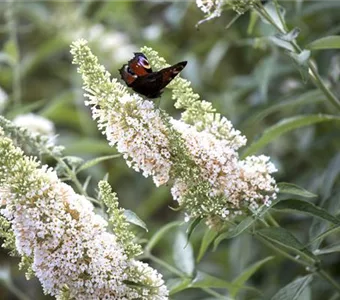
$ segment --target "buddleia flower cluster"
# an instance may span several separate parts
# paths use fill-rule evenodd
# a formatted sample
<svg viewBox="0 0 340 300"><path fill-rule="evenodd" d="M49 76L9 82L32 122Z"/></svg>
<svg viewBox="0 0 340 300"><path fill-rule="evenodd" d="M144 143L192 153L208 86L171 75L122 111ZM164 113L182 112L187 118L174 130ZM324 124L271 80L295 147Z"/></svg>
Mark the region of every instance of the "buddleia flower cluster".
<svg viewBox="0 0 340 300"><path fill-rule="evenodd" d="M167 183L172 184L171 192L173 197L186 212L189 219L199 217L207 218L208 225L214 226L211 220L225 221L244 213L255 213L275 199L277 191L275 180L270 174L276 171L275 167L266 156L252 156L242 161L239 158L237 150L246 143L246 138L238 131L234 129L230 121L218 114L209 102L200 100L198 94L194 93L188 81L177 77L169 84L177 108L185 109L180 120L174 119L158 108L149 100L145 100L135 93L130 94L126 87L114 79L110 80L110 75L91 52L85 40L79 40L73 43L71 52L82 76L87 99L86 104L90 105L94 119L97 120L99 128L112 146L116 146L119 152L123 153L128 165L146 176L152 176L156 186ZM166 61L150 48L145 47L140 50L145 53L153 67L157 69L167 66Z"/></svg>
<svg viewBox="0 0 340 300"><path fill-rule="evenodd" d="M196 0L196 4L199 9L206 15L206 18L199 22L198 24L200 24L204 22L220 16L223 8L231 9L240 15L243 14L250 9L253 8L256 3L260 3L260 0Z"/></svg>
<svg viewBox="0 0 340 300"><path fill-rule="evenodd" d="M16 116L13 120L14 125L28 130L33 134L38 134L43 135L47 137L51 140L55 135L55 128L53 123L49 120L43 117L36 114L30 113L26 114L24 114Z"/></svg>
<svg viewBox="0 0 340 300"><path fill-rule="evenodd" d="M7 247L12 246L22 258L22 262L39 280L46 294L54 296L58 299L152 299L163 300L168 299L168 292L160 274L148 265L135 259L136 255L140 254L141 247L133 243L133 238L122 223L127 222L121 218L117 218L121 225L113 226L113 232L108 231L108 223L102 217L95 213L93 205L83 196L76 194L70 186L60 181L54 171L45 166L40 166L36 159L24 155L22 151L14 145L11 139L4 136L1 129L0 136L0 201L2 217L0 223L8 233L5 243ZM105 182L101 182L99 186L102 197L112 210L117 212L117 199Z"/></svg>
<svg viewBox="0 0 340 300"><path fill-rule="evenodd" d="M56 158L59 158L63 156L62 154L64 147L54 144L54 128L54 124L48 120L35 115L21 115L11 122L2 116L0 116L0 127L3 129L5 136L10 137L15 145L20 145L26 154L42 157L41 156L45 155Z"/></svg>

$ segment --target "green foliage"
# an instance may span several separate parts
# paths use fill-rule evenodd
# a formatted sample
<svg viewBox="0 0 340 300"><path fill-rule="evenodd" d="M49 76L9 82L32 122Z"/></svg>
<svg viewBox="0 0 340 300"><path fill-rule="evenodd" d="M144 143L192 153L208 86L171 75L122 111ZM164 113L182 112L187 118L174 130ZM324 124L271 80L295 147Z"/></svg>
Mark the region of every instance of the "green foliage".
<svg viewBox="0 0 340 300"><path fill-rule="evenodd" d="M42 2L29 3L13 1L0 3L1 36L0 55L0 87L9 95L5 105L0 101L2 135L0 154L9 149L9 139L27 154L46 164L58 170L60 177L93 202L98 213L106 216L114 230L126 233L119 235L131 257L138 254L162 273L173 299L274 299L336 299L340 292L339 252L340 170L339 149L340 72L338 11L340 7L338 1L249 1L210 1L215 4L206 12L201 11L193 1L156 2L152 1ZM69 55L69 44L79 38L87 39L96 56L85 55L89 66L99 62L113 75L83 66L81 70L86 76L84 84L88 88L89 79L97 85L103 82L107 89L95 91L104 99L118 93L110 87L119 77L118 70L139 48L146 54L154 71L166 67L166 62L188 61L186 68L167 87L159 104L165 116L179 117L199 130L214 128L220 138L224 137L224 115L247 137L248 143L242 150L243 157L263 152L272 158L279 171L276 177L280 191L277 200L260 215L242 216L219 227L217 231L209 229L198 218L185 225L180 212L168 209L175 206L167 186L156 188L150 180L128 168L120 154L108 144L96 126L84 104L82 85ZM198 170L185 149L185 143L175 132L171 136L173 152L176 156L176 165L173 172L190 180L192 187L187 202L208 192L196 188L202 181ZM18 127L9 121L29 111L50 119L56 125L57 146L49 143L47 138ZM0 265L17 266L17 260L7 254L15 254L15 238L6 218L0 217L0 236L4 251L0 253ZM37 281L23 283L19 273L12 271L8 274L24 293L35 291L34 299L51 299L40 293ZM4 182L12 174L11 170L19 156L14 153L7 161L0 157L0 181ZM24 299L10 287L0 286L0 294L8 298ZM25 256L19 266L33 276L31 258ZM130 223L145 229L136 234L129 232ZM148 282L128 282L137 288L148 286ZM69 299L69 292L66 287L59 299ZM117 197L112 191L116 191L125 210L119 209ZM101 199L97 197L97 181L107 180L99 184ZM216 205L215 199L211 198L204 205ZM113 105L106 111L113 112L120 108ZM6 165L9 173L5 174L1 168ZM98 108L109 104L102 100ZM190 163L192 168L182 168ZM29 173L32 169L19 171Z"/></svg>

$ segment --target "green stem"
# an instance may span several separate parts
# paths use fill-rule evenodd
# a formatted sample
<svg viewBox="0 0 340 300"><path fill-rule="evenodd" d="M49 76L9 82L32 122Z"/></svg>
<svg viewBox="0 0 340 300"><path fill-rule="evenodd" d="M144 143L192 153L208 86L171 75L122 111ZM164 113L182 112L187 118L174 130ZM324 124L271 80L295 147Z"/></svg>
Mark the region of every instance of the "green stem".
<svg viewBox="0 0 340 300"><path fill-rule="evenodd" d="M4 284L7 289L14 295L15 295L16 298L20 300L32 300L27 296L13 284L10 282L5 282Z"/></svg>
<svg viewBox="0 0 340 300"><path fill-rule="evenodd" d="M208 294L212 296L216 299L226 300L227 299L232 299L230 298L229 298L220 294L209 288L202 288L202 290L206 292Z"/></svg>
<svg viewBox="0 0 340 300"><path fill-rule="evenodd" d="M312 73L313 76L311 76L316 86L321 90L334 106L336 106L340 111L340 102L339 100L324 83L321 77L317 71L314 65L313 65L310 60L308 63L309 68Z"/></svg>
<svg viewBox="0 0 340 300"><path fill-rule="evenodd" d="M328 100L339 110L340 110L340 101L325 84L322 79L318 72L312 63L310 57L308 60L308 64L310 72L311 73L308 73L314 83L325 95ZM276 28L276 30L283 34L286 34L287 32L281 28L273 21L271 17L267 12L262 6L258 5L259 6L255 6L255 9L260 15L262 17L269 22L272 26ZM294 49L297 54L301 53L301 49L296 42L292 41L288 42L293 46ZM280 13L279 16L280 18L283 23L283 27L286 28L286 24L285 23L281 17ZM277 7L277 4L275 0L275 4ZM278 9L277 12L279 13Z"/></svg>
<svg viewBox="0 0 340 300"><path fill-rule="evenodd" d="M266 215L268 219L272 224L274 227L280 227L279 225L272 215L268 212Z"/></svg>
<svg viewBox="0 0 340 300"><path fill-rule="evenodd" d="M280 253L283 256L293 261L298 264L302 265L306 267L311 267L311 264L310 264L291 255L282 249L275 246L271 243L270 243L265 239L259 235L255 233L255 237L259 240L264 244L275 251L276 252Z"/></svg>
<svg viewBox="0 0 340 300"><path fill-rule="evenodd" d="M293 261L298 264L302 265L311 269L312 271L315 266L312 265L289 254L283 249L275 247L275 246L267 241L267 240L260 236L255 233L255 237L260 240L263 244L267 245L270 248L279 253L285 257ZM319 269L316 273L322 278L328 282L329 284L333 286L339 295L340 295L340 284L333 279L325 270L321 269ZM312 258L306 257L310 259Z"/></svg>
<svg viewBox="0 0 340 300"><path fill-rule="evenodd" d="M62 166L65 170L67 174L68 175L70 180L75 184L79 192L83 195L87 197L88 197L87 193L84 189L77 177L74 171L71 170L68 165L64 162L62 158L56 158L57 162L62 165Z"/></svg>
<svg viewBox="0 0 340 300"><path fill-rule="evenodd" d="M285 30L286 31L288 31L288 28L280 12L279 4L278 4L277 0L274 0L274 4L275 6L276 12L278 15L280 19L281 23Z"/></svg>
<svg viewBox="0 0 340 300"><path fill-rule="evenodd" d="M12 85L13 99L16 106L20 106L21 102L21 81L20 58L19 45L18 41L17 30L16 17L14 11L14 0L7 0L7 13L6 15L7 19L7 23L9 35L9 40L14 44L15 53L14 62L12 62L13 78Z"/></svg>
<svg viewBox="0 0 340 300"><path fill-rule="evenodd" d="M336 289L339 295L340 295L340 284L333 279L326 271L321 269L321 270L316 273L325 280Z"/></svg>
<svg viewBox="0 0 340 300"><path fill-rule="evenodd" d="M150 254L145 254L145 257L162 266L168 270L172 273L177 275L178 276L182 278L183 278L187 277L179 270L171 265L149 253Z"/></svg>

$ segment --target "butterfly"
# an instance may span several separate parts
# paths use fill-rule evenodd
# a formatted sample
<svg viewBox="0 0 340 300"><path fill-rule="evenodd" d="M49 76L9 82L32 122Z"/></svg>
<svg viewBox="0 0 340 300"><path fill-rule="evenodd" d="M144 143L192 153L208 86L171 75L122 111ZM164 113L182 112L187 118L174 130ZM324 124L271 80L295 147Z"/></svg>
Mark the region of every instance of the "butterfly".
<svg viewBox="0 0 340 300"><path fill-rule="evenodd" d="M131 60L120 69L119 70L121 77L124 80L128 87L130 87L136 92L149 98L158 98L162 94L164 89L183 69L186 65L188 61L183 61L169 67L159 70L161 71L153 72L147 58L143 53L137 52Z"/></svg>

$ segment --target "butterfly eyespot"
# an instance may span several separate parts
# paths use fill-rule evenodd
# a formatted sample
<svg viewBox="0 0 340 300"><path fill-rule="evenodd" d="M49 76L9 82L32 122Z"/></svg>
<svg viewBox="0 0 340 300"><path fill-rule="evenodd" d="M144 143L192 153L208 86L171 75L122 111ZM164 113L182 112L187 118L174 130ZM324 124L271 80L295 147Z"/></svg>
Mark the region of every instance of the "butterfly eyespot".
<svg viewBox="0 0 340 300"><path fill-rule="evenodd" d="M164 68L156 72L153 72L148 60L144 54L140 52L136 52L131 60L119 70L122 78L124 80L128 87L132 88L134 91L148 98L155 98L160 97L164 89L183 69L186 66L187 62L183 61L169 67Z"/></svg>
<svg viewBox="0 0 340 300"><path fill-rule="evenodd" d="M146 59L142 57L141 59L140 57L140 62L143 67L147 69L150 69L151 68L150 65Z"/></svg>

